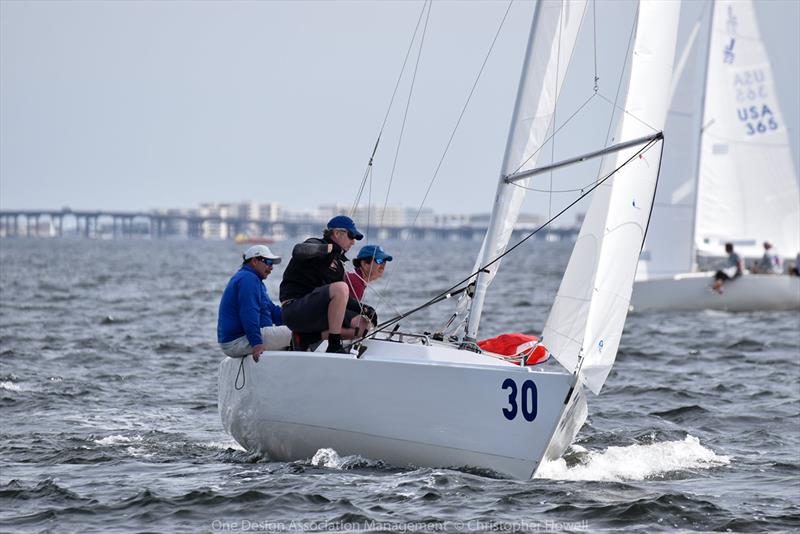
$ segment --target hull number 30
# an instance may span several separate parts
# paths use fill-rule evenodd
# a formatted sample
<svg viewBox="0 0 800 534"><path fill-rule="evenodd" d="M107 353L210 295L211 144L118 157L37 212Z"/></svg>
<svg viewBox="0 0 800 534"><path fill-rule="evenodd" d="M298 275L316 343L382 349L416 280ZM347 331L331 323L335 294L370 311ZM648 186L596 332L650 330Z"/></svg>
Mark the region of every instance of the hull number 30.
<svg viewBox="0 0 800 534"><path fill-rule="evenodd" d="M502 390L509 390L507 402L508 406L503 408L502 412L506 419L513 420L517 417L518 412L521 412L525 420L529 422L534 421L537 415L538 405L538 399L537 388L535 384L532 380L525 380L520 389L512 378L507 378L502 385Z"/></svg>

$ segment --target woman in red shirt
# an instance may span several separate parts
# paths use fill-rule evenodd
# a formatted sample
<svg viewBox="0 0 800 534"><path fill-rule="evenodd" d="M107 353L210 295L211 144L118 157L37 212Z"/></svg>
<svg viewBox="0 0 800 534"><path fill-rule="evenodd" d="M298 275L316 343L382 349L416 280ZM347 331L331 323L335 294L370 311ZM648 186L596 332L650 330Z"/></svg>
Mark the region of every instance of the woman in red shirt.
<svg viewBox="0 0 800 534"><path fill-rule="evenodd" d="M351 299L354 299L360 303L363 297L367 284L375 281L379 279L383 276L387 262L392 261L393 257L385 252L381 246L377 245L366 245L360 249L357 256L353 261L355 271L346 273L346 281L348 284Z"/></svg>

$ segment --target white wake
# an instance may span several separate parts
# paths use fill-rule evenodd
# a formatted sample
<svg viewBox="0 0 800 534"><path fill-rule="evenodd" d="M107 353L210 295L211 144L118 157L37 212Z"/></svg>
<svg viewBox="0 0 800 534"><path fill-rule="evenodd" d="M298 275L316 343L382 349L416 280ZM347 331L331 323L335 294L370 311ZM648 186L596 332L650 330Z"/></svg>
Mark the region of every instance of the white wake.
<svg viewBox="0 0 800 534"><path fill-rule="evenodd" d="M713 450L703 446L697 437L687 435L683 441L671 441L642 445L638 444L620 447L610 447L602 451L588 451L583 462L570 468L564 459L543 462L534 478L541 479L590 481L626 481L641 480L661 476L669 473L695 469L705 469L730 464L730 457L716 454ZM582 452L586 450L579 446L572 447Z"/></svg>

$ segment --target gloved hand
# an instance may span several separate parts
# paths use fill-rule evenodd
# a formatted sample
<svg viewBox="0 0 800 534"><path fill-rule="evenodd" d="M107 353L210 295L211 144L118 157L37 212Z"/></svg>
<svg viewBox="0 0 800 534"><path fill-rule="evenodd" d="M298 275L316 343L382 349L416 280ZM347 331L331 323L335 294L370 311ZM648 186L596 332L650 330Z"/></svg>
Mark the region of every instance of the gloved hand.
<svg viewBox="0 0 800 534"><path fill-rule="evenodd" d="M372 307L366 304L362 304L361 314L369 320L372 324L374 326L378 324L378 318L376 310Z"/></svg>

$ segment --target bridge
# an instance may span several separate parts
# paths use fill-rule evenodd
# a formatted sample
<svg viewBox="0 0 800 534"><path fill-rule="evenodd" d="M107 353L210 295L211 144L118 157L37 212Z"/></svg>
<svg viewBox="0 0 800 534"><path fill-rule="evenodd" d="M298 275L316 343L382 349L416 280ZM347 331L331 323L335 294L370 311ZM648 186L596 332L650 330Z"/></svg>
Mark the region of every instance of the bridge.
<svg viewBox="0 0 800 534"><path fill-rule="evenodd" d="M65 208L61 210L0 210L0 237L63 237L65 233L64 221L73 222L74 233L87 238L109 237L118 238L159 238L170 237L207 238L211 227L216 238L232 238L241 232L253 235L279 235L296 237L320 234L325 222L317 220L279 220L269 221L237 217L166 212L75 210ZM463 225L459 226L415 226L400 225L375 228L362 228L380 239L457 240L482 239L486 231L486 226ZM576 228L552 228L549 233L558 239L574 237L578 233ZM512 240L522 238L537 227L529 224L514 230Z"/></svg>

